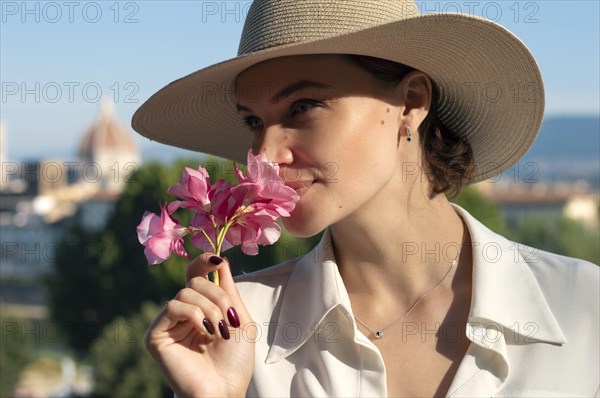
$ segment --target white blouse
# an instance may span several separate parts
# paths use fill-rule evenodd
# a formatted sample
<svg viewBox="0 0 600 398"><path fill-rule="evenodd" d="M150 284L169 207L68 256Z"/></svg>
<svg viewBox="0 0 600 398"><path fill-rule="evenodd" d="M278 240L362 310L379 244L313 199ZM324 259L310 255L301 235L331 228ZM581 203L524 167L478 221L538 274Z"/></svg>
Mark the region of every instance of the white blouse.
<svg viewBox="0 0 600 398"><path fill-rule="evenodd" d="M471 306L465 332L471 343L458 369L447 393L447 397L584 397L599 396L600 376L600 288L600 267L590 263L540 251L509 241L486 228L462 208L454 206L467 225L473 244L473 281ZM353 317L349 297L335 262L330 234L327 230L318 246L305 256L261 271L236 277L237 286L258 330L254 374L247 392L248 396L271 397L299 396L386 397L386 368L378 348L358 329ZM234 338L244 338L245 331L241 328Z"/></svg>

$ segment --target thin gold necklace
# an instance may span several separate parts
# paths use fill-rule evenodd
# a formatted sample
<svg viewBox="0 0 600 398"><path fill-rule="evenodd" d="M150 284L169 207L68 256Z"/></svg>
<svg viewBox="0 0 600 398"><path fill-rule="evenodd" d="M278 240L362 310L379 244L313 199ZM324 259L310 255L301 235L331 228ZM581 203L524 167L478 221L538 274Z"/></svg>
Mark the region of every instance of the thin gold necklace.
<svg viewBox="0 0 600 398"><path fill-rule="evenodd" d="M457 256L452 262L450 266L441 280L437 284L434 288L427 292L421 295L409 309L402 315L386 326L384 327L373 330L366 323L361 320L358 316L354 315L354 318L359 322L367 329L371 332L376 339L381 339L385 330L391 327L406 317L418 304L423 298L431 294L437 290L443 283L453 267L458 263L462 250L466 233L466 227L465 225L461 244Z"/></svg>

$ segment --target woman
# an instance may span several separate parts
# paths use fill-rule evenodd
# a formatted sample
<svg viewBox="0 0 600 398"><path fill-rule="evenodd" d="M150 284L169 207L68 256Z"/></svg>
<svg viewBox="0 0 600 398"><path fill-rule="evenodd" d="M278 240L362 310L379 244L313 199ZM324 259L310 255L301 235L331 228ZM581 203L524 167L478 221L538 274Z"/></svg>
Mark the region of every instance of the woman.
<svg viewBox="0 0 600 398"><path fill-rule="evenodd" d="M464 15L419 15L414 3L393 1L262 0L254 2L248 14L237 58L194 73L167 86L146 102L134 116L133 128L151 139L242 161L249 147L280 165L282 178L301 198L285 225L295 236L311 236L325 230L322 241L309 255L233 280L227 261L208 252L187 265L187 286L166 305L146 334L146 344L177 396L589 396L598 395L598 268L591 264L537 251L533 253L491 232L462 209L449 203L444 193L458 192L463 185L482 180L508 168L523 155L537 134L543 113L543 85L535 62L523 43L495 23ZM508 89L516 84L529 87L527 99L510 96ZM501 96L491 97L473 87L498 87ZM220 287L205 279L209 271L219 270Z"/></svg>

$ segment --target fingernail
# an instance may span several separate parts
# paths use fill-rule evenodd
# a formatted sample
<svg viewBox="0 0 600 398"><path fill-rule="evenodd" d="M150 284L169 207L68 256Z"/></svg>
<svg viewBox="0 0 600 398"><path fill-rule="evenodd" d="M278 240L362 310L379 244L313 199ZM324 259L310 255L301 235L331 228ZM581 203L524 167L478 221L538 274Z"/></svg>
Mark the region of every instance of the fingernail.
<svg viewBox="0 0 600 398"><path fill-rule="evenodd" d="M204 318L203 320L203 324L206 329L207 330L209 334L213 335L215 331L213 326L207 318Z"/></svg>
<svg viewBox="0 0 600 398"><path fill-rule="evenodd" d="M227 311L227 315L230 325L236 328L240 327L240 321L238 315L236 311L233 307L230 307Z"/></svg>
<svg viewBox="0 0 600 398"><path fill-rule="evenodd" d="M220 333L225 340L229 340L230 338L230 334L227 326L224 320L220 320L218 324L218 326Z"/></svg>
<svg viewBox="0 0 600 398"><path fill-rule="evenodd" d="M218 265L222 263L223 261L223 259L222 258L215 255L209 258L209 262L215 265Z"/></svg>

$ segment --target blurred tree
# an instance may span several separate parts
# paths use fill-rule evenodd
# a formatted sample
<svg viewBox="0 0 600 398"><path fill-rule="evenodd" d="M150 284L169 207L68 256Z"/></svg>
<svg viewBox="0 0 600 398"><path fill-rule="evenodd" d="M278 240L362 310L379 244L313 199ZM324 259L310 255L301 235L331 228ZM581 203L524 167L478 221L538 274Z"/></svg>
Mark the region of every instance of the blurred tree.
<svg viewBox="0 0 600 398"><path fill-rule="evenodd" d="M549 218L551 217L524 217L519 222L516 229L509 234L513 240L530 246L554 253L585 260L596 264L600 264L600 234L598 228L590 228L577 221L563 217Z"/></svg>
<svg viewBox="0 0 600 398"><path fill-rule="evenodd" d="M23 337L24 330L31 330L31 326L27 326L26 320L9 317L3 315L4 310L0 309L0 324L2 332L0 346L0 397L7 397L12 396L12 392L19 380L20 373L32 358L31 348Z"/></svg>
<svg viewBox="0 0 600 398"><path fill-rule="evenodd" d="M158 305L150 302L146 302L142 304L140 312L129 317L118 317L105 327L101 335L93 344L90 351L90 358L94 365L95 371L94 395L98 397L149 397L167 397L171 398L173 394L160 372L159 368L145 348L143 342L144 333L160 309Z"/></svg>
<svg viewBox="0 0 600 398"><path fill-rule="evenodd" d="M172 258L162 266L149 268L143 253L143 248L137 240L136 228L145 210L159 212L159 202L167 200L166 189L177 180L181 167L181 163L168 168L156 163L150 163L139 169L129 182L104 230L100 232L89 232L77 224L66 233L60 246L54 273L47 279L50 297L51 316L69 330L70 346L78 352L84 352L106 324L116 316L130 314L138 311L140 303L146 300L160 301L174 294L183 279L183 269L186 259Z"/></svg>
<svg viewBox="0 0 600 398"><path fill-rule="evenodd" d="M474 186L468 186L462 190L460 194L456 198L452 199L452 202L460 206L466 210L475 218L483 224L498 234L505 235L508 231L506 223L499 206L485 199L479 191Z"/></svg>
<svg viewBox="0 0 600 398"><path fill-rule="evenodd" d="M477 219L492 230L514 241L536 248L554 253L586 260L596 264L600 263L600 233L598 228L588 228L581 223L564 217L541 217L537 216L525 217L520 220L515 228L509 228L506 223L500 207L484 198L475 187L470 186L462 190L459 196L451 201L464 208Z"/></svg>

